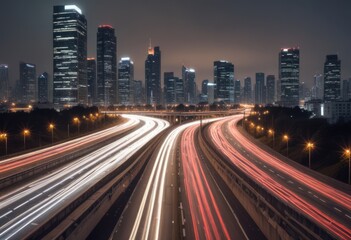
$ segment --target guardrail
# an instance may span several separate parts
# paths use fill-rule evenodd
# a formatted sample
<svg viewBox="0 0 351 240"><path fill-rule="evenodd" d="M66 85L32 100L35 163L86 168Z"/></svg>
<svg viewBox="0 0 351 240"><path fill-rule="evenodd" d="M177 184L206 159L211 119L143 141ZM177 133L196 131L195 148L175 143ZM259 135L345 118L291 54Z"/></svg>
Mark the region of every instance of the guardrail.
<svg viewBox="0 0 351 240"><path fill-rule="evenodd" d="M278 199L263 187L258 184L239 169L225 156L209 142L208 137L203 137L206 131L203 129L198 135L198 139L201 151L205 154L207 160L230 189L240 202L245 209L268 239L335 239L336 237L332 235L316 223L312 221L291 206L284 203Z"/></svg>

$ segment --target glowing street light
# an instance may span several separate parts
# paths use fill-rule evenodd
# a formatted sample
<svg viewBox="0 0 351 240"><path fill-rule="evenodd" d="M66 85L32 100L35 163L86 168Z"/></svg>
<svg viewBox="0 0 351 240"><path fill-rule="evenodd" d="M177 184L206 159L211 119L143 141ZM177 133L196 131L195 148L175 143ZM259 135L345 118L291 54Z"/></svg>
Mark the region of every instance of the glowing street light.
<svg viewBox="0 0 351 240"><path fill-rule="evenodd" d="M72 120L77 124L78 132L78 136L80 132L80 121L78 117L76 117Z"/></svg>
<svg viewBox="0 0 351 240"><path fill-rule="evenodd" d="M349 163L349 167L348 171L349 169L348 173L349 171L348 178L348 184L351 184L351 150L349 149L345 149L345 152L344 153L347 158L348 158Z"/></svg>
<svg viewBox="0 0 351 240"><path fill-rule="evenodd" d="M272 145L273 149L274 147L275 143L274 145L275 139L275 134L274 130L270 129L268 131L269 135L272 135Z"/></svg>
<svg viewBox="0 0 351 240"><path fill-rule="evenodd" d="M307 142L306 146L309 152L309 167L311 170L311 151L314 147L314 144L311 142Z"/></svg>
<svg viewBox="0 0 351 240"><path fill-rule="evenodd" d="M52 123L50 123L49 126L49 128L51 131L52 144L53 144L54 136L54 131L55 125Z"/></svg>
<svg viewBox="0 0 351 240"><path fill-rule="evenodd" d="M5 155L7 155L8 149L7 144L8 146L7 141L7 136L8 138L7 133L1 133L0 135L0 139L4 139L5 143Z"/></svg>
<svg viewBox="0 0 351 240"><path fill-rule="evenodd" d="M24 139L23 137L24 141L24 149L26 149L26 136L30 134L30 131L28 129L24 129L23 131L23 135Z"/></svg>
<svg viewBox="0 0 351 240"><path fill-rule="evenodd" d="M286 133L284 136L283 134L283 140L287 142L287 158L288 156L289 150L288 146L289 148L288 142L289 144L289 137Z"/></svg>

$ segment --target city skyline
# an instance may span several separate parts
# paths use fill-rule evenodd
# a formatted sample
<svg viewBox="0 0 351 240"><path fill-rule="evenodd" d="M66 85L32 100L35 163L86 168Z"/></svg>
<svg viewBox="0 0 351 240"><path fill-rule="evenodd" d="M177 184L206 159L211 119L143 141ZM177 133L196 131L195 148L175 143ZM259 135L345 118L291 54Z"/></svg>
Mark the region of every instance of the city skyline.
<svg viewBox="0 0 351 240"><path fill-rule="evenodd" d="M0 63L9 65L10 80L12 87L19 78L17 67L20 61L30 62L37 65L37 71L52 74L52 17L53 5L68 4L75 4L81 8L88 22L88 57L96 57L96 31L99 24L111 24L116 30L118 41L117 58L130 57L135 61L135 79L144 80L144 62L150 37L154 46L160 46L163 50L163 57L161 73L169 71L180 77L182 64L196 69L196 80L199 87L203 79L213 80L212 69L214 60L227 60L233 63L236 69L235 78L242 81L246 75L253 78L256 72L263 72L267 75L272 74L278 76L278 53L282 47L300 47L300 82L306 82L308 86L312 85L314 73L322 73L325 56L331 54L338 54L341 64L341 80L351 78L351 47L348 43L351 38L351 34L347 27L347 10L351 3L339 0L339 4L330 5L327 1L318 1L287 3L271 0L264 4L259 2L251 4L242 1L192 2L186 4L187 11L180 11L184 6L180 3L171 3L156 1L145 3L141 1L136 4L103 2L95 3L88 1L57 1L45 3L18 1L2 4L0 30L6 34L0 40ZM285 8L299 13L283 19ZM212 8L221 7L217 14L210 15ZM28 36L26 45L19 35ZM16 11L15 17L8 14Z"/></svg>

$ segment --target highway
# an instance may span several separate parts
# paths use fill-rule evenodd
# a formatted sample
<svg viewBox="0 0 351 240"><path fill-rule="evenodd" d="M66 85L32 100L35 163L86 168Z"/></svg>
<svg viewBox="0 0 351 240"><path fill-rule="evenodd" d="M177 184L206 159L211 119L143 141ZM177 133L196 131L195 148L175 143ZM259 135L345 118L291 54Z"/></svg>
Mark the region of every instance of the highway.
<svg viewBox="0 0 351 240"><path fill-rule="evenodd" d="M49 158L53 158L63 154L69 151L83 147L101 140L111 136L135 127L139 121L136 119L129 119L129 120L119 125L94 133L78 138L49 147L34 151L14 157L3 160L0 163L0 179L14 173L23 171L25 169L34 165L36 165L48 160Z"/></svg>
<svg viewBox="0 0 351 240"><path fill-rule="evenodd" d="M194 130L199 127L199 121L184 124L173 129L155 152L131 197L111 237L113 239L179 239L183 238L194 239L248 239L232 208L212 176L199 160L194 143ZM205 120L214 121L219 119ZM261 232L262 239L265 239Z"/></svg>
<svg viewBox="0 0 351 240"><path fill-rule="evenodd" d="M196 125L188 128L184 131L180 142L181 152L181 162L183 173L181 176L184 192L182 195L185 216L189 216L185 224L186 228L187 238L193 239L265 239L264 235L259 230L257 226L249 216L241 211L238 210L242 208L240 204L231 193L230 195L224 186L214 178L215 172L206 165L205 157L201 152L197 146L196 130L200 126Z"/></svg>
<svg viewBox="0 0 351 240"><path fill-rule="evenodd" d="M213 123L209 128L208 133L214 146L220 150L233 164L237 168L270 192L279 199L304 215L309 219L319 225L329 233L336 238L345 239L351 239L351 187L344 184L343 189L332 186L325 182L313 177L310 170L303 167L295 167L287 163L276 156L260 148L254 143L246 138L238 129L236 124L243 117L239 115L231 118Z"/></svg>
<svg viewBox="0 0 351 240"><path fill-rule="evenodd" d="M163 120L146 117L130 115L122 115L133 124L139 124L139 122L143 122L142 126L125 136L106 146L83 157L32 182L29 182L20 188L1 196L0 199L0 239L23 239L35 230L39 226L47 221L68 204L87 190L110 172L117 168L139 149L154 137L169 126L169 123Z"/></svg>

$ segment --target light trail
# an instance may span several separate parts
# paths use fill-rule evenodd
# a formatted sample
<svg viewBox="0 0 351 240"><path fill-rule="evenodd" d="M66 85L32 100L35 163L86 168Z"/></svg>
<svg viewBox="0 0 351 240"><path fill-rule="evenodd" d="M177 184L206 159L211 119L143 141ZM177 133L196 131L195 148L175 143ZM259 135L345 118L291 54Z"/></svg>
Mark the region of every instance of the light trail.
<svg viewBox="0 0 351 240"><path fill-rule="evenodd" d="M48 217L52 216L87 190L110 172L117 168L127 160L132 155L159 133L169 126L169 123L163 120L131 115L123 116L137 122L142 121L146 123L143 126L118 140L86 156L81 158L65 167L56 171L48 176L29 184L25 187L23 192L18 191L2 199L0 205L0 216L4 216L0 219L0 239L21 238L25 237L27 233L34 229L33 223L40 224L46 221Z"/></svg>
<svg viewBox="0 0 351 240"><path fill-rule="evenodd" d="M340 218L335 219L334 214L332 217L329 212L327 213L320 209L321 206L315 203L311 203L302 197L292 189L280 183L270 175L273 174L263 170L255 165L251 160L244 156L230 144L222 130L222 125L229 120L225 120L214 123L209 127L210 134L216 147L227 156L230 161L244 173L270 192L275 196L299 211L316 223L321 225L325 229L334 235L339 237L342 239L351 239L351 231L349 227L340 222ZM248 145L252 144L241 138L235 139L240 143L242 147L249 149ZM310 187L310 183L306 181L313 177L310 177L304 181L305 187ZM235 116L232 121L235 123L242 117L240 116ZM320 186L319 192L323 193L321 186L332 188L324 184ZM227 131L237 131L233 126ZM236 138L238 136L239 132L236 132L232 135ZM291 175L286 175L294 179L295 176ZM293 169L294 173L299 170ZM313 190L316 186L312 184ZM274 169L279 170L279 166ZM313 182L318 182L315 178ZM258 156L261 159L263 155ZM350 198L345 201L349 202ZM336 194L339 191L335 190ZM345 202L341 205L344 206Z"/></svg>
<svg viewBox="0 0 351 240"><path fill-rule="evenodd" d="M18 168L26 166L30 164L38 163L51 157L58 156L64 152L72 150L83 146L87 144L95 142L126 129L131 129L137 125L138 121L135 119L129 119L129 121L119 125L94 133L78 138L59 144L35 151L18 156L3 160L0 163L0 178L5 175L5 173Z"/></svg>
<svg viewBox="0 0 351 240"><path fill-rule="evenodd" d="M209 185L208 181L201 164L195 146L194 141L195 131L198 126L192 126L184 130L181 141L181 152L184 177L184 184L190 208L190 213L192 220L193 231L195 235L195 239L202 239L203 234L206 239L222 239L223 237L226 239L231 239L226 224L225 224L215 198ZM198 221L202 221L203 227L198 229Z"/></svg>
<svg viewBox="0 0 351 240"><path fill-rule="evenodd" d="M323 195L351 211L351 195L347 194L336 189L326 184L311 176L300 171L276 157L258 147L241 134L237 128L236 125L240 118L236 117L230 122L230 126L227 128L231 135L239 142L249 151L258 157L264 162L274 168L284 172L296 181L300 182L301 184L306 185L311 189L318 192Z"/></svg>

